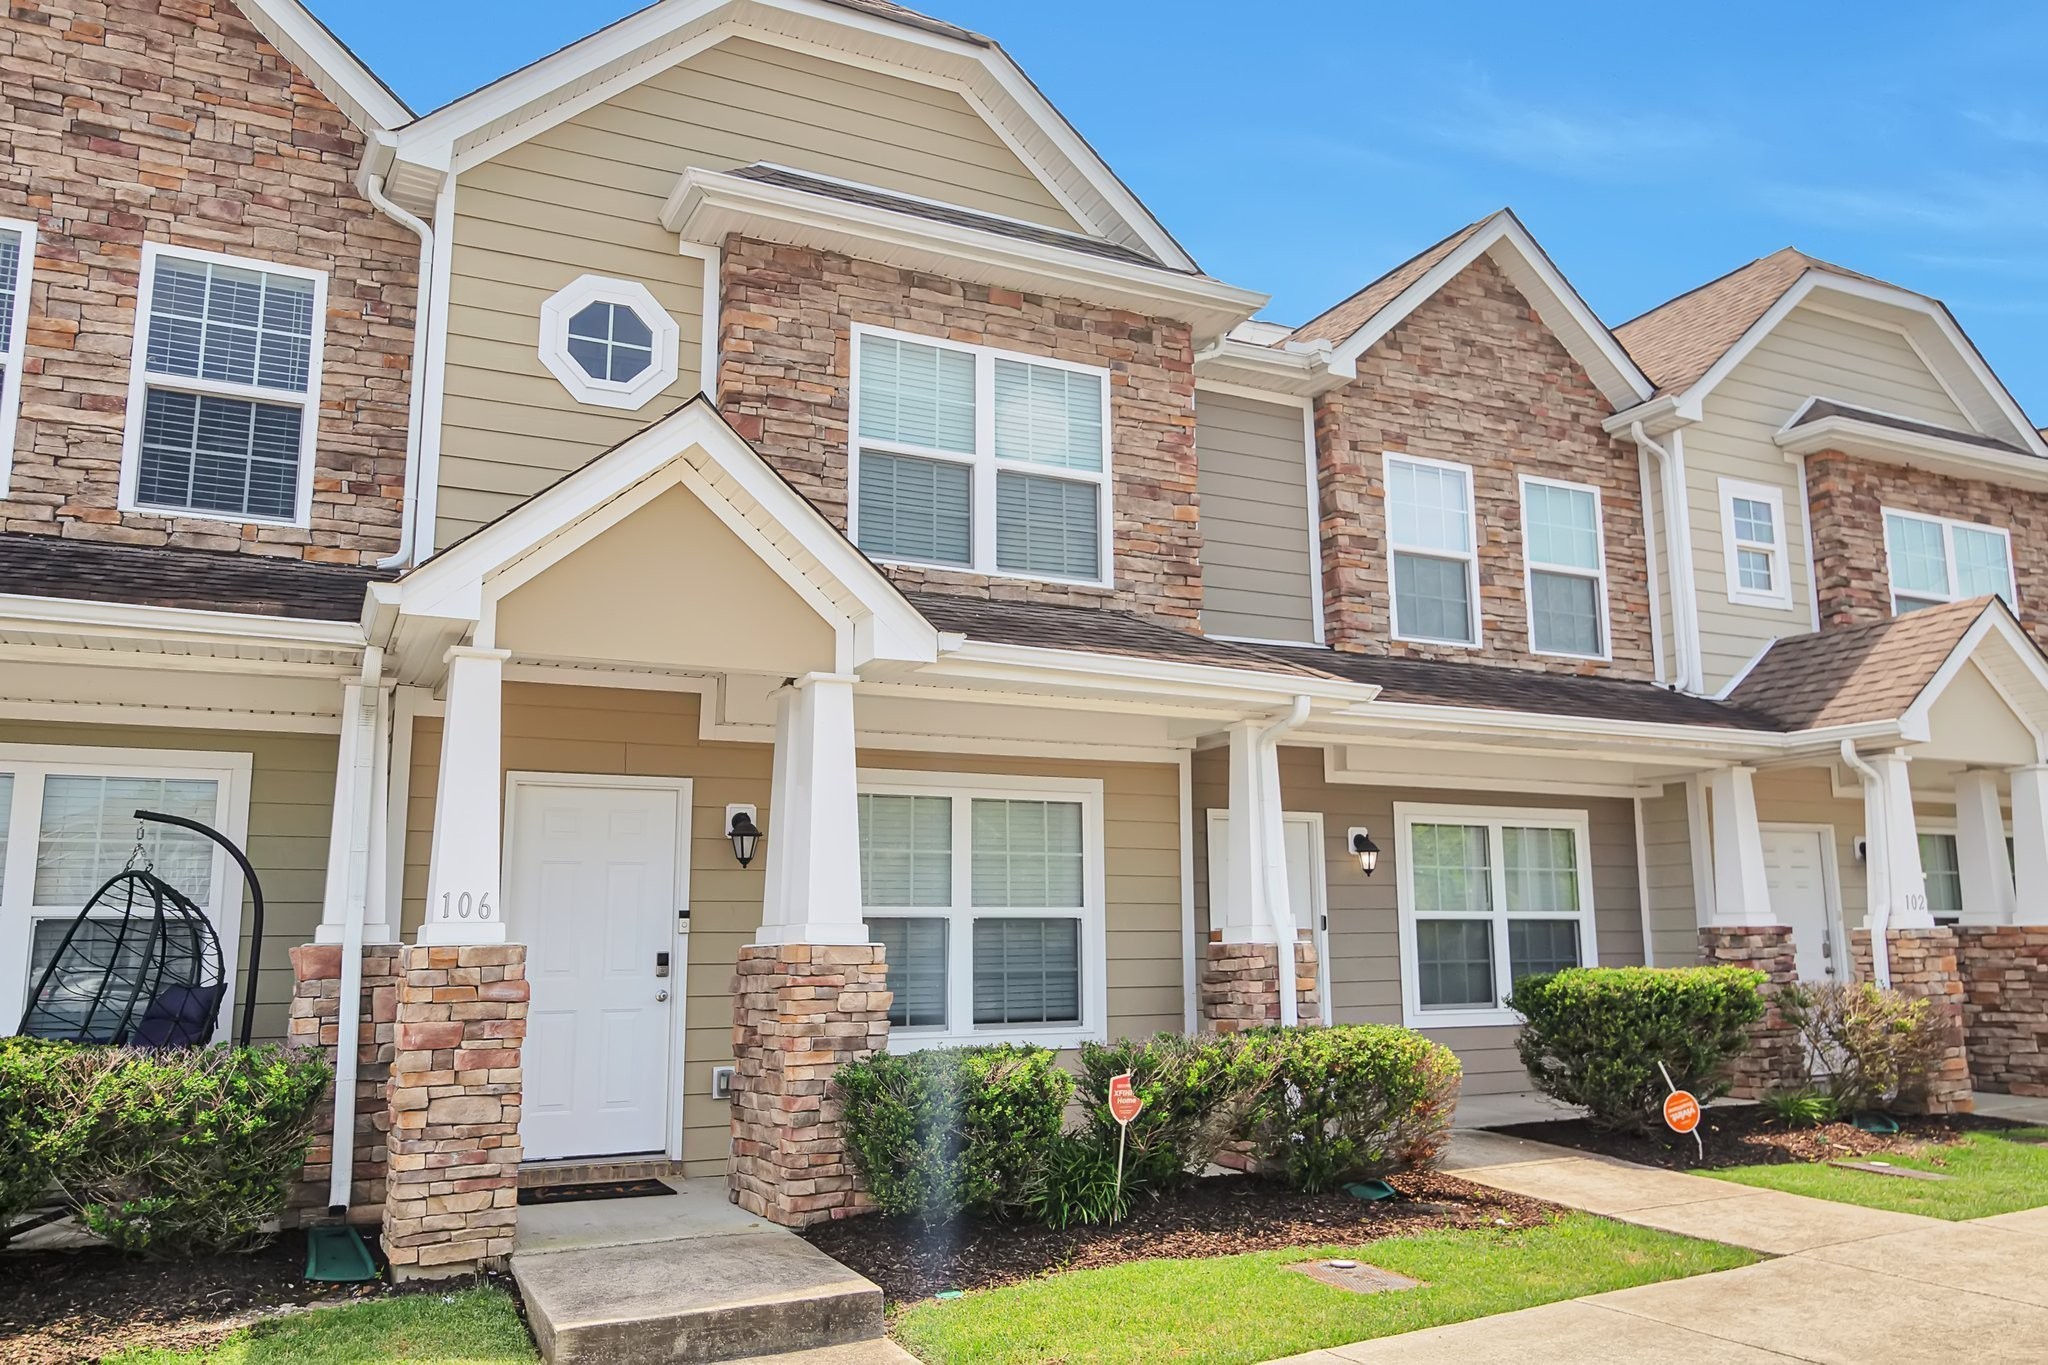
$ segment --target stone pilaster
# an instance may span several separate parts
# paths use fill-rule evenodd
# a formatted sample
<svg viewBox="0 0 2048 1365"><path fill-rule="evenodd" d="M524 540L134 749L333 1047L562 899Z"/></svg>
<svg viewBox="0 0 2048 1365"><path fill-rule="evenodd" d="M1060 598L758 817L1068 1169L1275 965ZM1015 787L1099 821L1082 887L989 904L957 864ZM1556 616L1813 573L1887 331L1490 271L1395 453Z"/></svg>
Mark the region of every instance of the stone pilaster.
<svg viewBox="0 0 2048 1365"><path fill-rule="evenodd" d="M1775 998L1781 990L1797 982L1796 958L1789 925L1712 925L1699 929L1700 960L1706 966L1741 966L1765 972L1766 978L1760 989L1766 1000L1765 1015L1750 1027L1751 1048L1730 1066L1732 1096L1755 1100L1773 1091L1798 1084L1804 1075L1802 1041L1780 1012Z"/></svg>
<svg viewBox="0 0 2048 1365"><path fill-rule="evenodd" d="M381 1218L385 1189L389 1114L386 1096L394 1050L399 946L373 945L364 947L360 998L353 1156L349 1216L352 1221L374 1222ZM341 949L338 945L306 944L290 950L295 982L290 1009L289 1042L296 1047L319 1047L334 1062L339 1044ZM295 1214L325 1210L329 1203L333 1148L333 1107L330 1093L315 1121L315 1136L290 1207Z"/></svg>
<svg viewBox="0 0 2048 1365"><path fill-rule="evenodd" d="M521 1054L528 1005L524 944L411 946L401 950L390 1091L389 1169L382 1243L396 1279L462 1274L486 1264L502 1263L513 1248L520 1158Z"/></svg>
<svg viewBox="0 0 2048 1365"><path fill-rule="evenodd" d="M1943 1053L1927 1085L1900 1097L1902 1106L1914 1112L1933 1114L1967 1113L1973 1110L1971 1075L1964 1034L1964 982L1958 959L1958 938L1953 928L1890 929L1886 936L1892 988L1904 995L1928 999L1943 1042ZM1850 933L1853 968L1857 980L1873 980L1871 930L1858 928Z"/></svg>
<svg viewBox="0 0 2048 1365"><path fill-rule="evenodd" d="M869 1211L874 1206L860 1187L844 1146L841 1104L830 1083L839 1065L887 1049L891 995L886 982L885 951L881 945L838 946L789 944L743 946L733 980L735 1073L728 1182L735 1204L783 1226L798 1227Z"/></svg>
<svg viewBox="0 0 2048 1365"><path fill-rule="evenodd" d="M1971 1077L1977 1090L2048 1098L2048 925L1960 926L1952 930L1958 941L1958 961L1964 985L1963 1009L1965 1038Z"/></svg>
<svg viewBox="0 0 2048 1365"><path fill-rule="evenodd" d="M1278 948L1274 944L1209 942L1200 982L1202 1017L1210 1031L1225 1033L1281 1024ZM1303 939L1295 944L1295 987L1298 1019L1306 1024L1320 1021L1317 951L1312 940Z"/></svg>

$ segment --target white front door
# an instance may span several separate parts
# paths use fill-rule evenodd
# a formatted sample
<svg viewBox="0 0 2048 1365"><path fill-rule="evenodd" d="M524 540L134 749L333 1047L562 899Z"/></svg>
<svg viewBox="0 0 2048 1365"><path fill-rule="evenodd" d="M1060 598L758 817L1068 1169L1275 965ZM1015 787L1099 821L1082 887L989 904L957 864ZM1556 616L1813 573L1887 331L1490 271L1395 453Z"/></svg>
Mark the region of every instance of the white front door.
<svg viewBox="0 0 2048 1365"><path fill-rule="evenodd" d="M671 1041L683 988L685 935L678 928L686 903L680 856L682 820L688 808L688 783L639 784L628 780L514 774L510 789L511 816L507 852L507 930L513 940L527 943L531 998L523 1059L524 1085L521 1133L525 1157L530 1160L661 1152L668 1148L671 1081L681 1069Z"/></svg>
<svg viewBox="0 0 2048 1365"><path fill-rule="evenodd" d="M1322 817L1315 813L1287 813L1283 815L1284 844L1290 906L1295 926L1311 928L1318 958L1318 994L1322 1023L1331 1020L1330 969L1326 899L1326 879L1321 842ZM1228 885L1227 856L1227 810L1210 810L1208 847L1211 896L1217 888Z"/></svg>
<svg viewBox="0 0 2048 1365"><path fill-rule="evenodd" d="M1825 832L1817 830L1764 829L1761 834L1770 900L1776 922L1792 927L1797 975L1803 981L1826 980L1834 976L1831 892Z"/></svg>

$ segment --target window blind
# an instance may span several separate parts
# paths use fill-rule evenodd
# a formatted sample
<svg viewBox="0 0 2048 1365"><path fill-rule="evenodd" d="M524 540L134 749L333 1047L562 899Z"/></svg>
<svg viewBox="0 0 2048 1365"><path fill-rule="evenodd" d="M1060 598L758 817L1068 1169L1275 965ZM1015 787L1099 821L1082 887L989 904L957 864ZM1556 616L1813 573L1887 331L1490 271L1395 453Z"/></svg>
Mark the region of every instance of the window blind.
<svg viewBox="0 0 2048 1365"><path fill-rule="evenodd" d="M1083 903L1083 843L1081 806L1073 802L976 799L972 804L972 898L977 908L1043 908L1078 909Z"/></svg>
<svg viewBox="0 0 2048 1365"><path fill-rule="evenodd" d="M150 809L212 822L216 815L218 785L210 779L133 778L52 774L44 782L33 890L35 906L72 909L83 905L92 892L125 864L136 844L135 809ZM214 847L202 835L169 826L147 825L142 832L143 853L158 873L206 908L208 900Z"/></svg>
<svg viewBox="0 0 2048 1365"><path fill-rule="evenodd" d="M865 334L859 338L858 364L861 437L965 454L975 452L975 365L972 353Z"/></svg>
<svg viewBox="0 0 2048 1365"><path fill-rule="evenodd" d="M310 280L217 263L162 257L157 262L151 293L146 365L150 373L251 385L302 394L309 385L314 287Z"/></svg>
<svg viewBox="0 0 2048 1365"><path fill-rule="evenodd" d="M1004 470L997 477L997 566L1001 571L1093 579L1099 576L1099 497L1096 485Z"/></svg>
<svg viewBox="0 0 2048 1365"><path fill-rule="evenodd" d="M1075 919L983 919L974 924L974 1020L976 1024L1073 1023L1080 1019L1079 921Z"/></svg>
<svg viewBox="0 0 2048 1365"><path fill-rule="evenodd" d="M298 408L151 387L146 398L135 500L145 506L289 518L296 512L303 412Z"/></svg>
<svg viewBox="0 0 2048 1365"><path fill-rule="evenodd" d="M861 457L858 474L859 543L863 550L887 557L966 565L972 562L971 468L964 465L871 451Z"/></svg>
<svg viewBox="0 0 2048 1365"><path fill-rule="evenodd" d="M1099 471L1103 468L1102 380L1096 375L999 358L994 361L995 453L999 459L1048 465L1066 469Z"/></svg>
<svg viewBox="0 0 2048 1365"><path fill-rule="evenodd" d="M945 908L952 904L952 800L946 797L875 794L861 794L857 799L863 905L872 907Z"/></svg>
<svg viewBox="0 0 2048 1365"><path fill-rule="evenodd" d="M21 234L17 231L0 229L0 372L4 372L12 358L9 351L14 316L19 288L21 253Z"/></svg>
<svg viewBox="0 0 2048 1365"><path fill-rule="evenodd" d="M870 918L867 925L875 942L884 948L887 987L894 993L889 1014L891 1025L909 1028L944 1027L947 1021L947 920L935 917Z"/></svg>

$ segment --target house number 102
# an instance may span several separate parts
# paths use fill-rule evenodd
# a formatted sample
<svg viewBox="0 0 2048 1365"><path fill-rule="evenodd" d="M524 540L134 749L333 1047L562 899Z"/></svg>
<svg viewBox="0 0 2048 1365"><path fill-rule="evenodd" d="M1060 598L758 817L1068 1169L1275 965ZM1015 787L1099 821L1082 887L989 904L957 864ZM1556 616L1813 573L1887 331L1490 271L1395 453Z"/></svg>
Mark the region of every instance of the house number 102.
<svg viewBox="0 0 2048 1365"><path fill-rule="evenodd" d="M466 919L488 920L492 918L493 911L489 899L489 891L479 896L467 890L459 894L444 891L442 919Z"/></svg>

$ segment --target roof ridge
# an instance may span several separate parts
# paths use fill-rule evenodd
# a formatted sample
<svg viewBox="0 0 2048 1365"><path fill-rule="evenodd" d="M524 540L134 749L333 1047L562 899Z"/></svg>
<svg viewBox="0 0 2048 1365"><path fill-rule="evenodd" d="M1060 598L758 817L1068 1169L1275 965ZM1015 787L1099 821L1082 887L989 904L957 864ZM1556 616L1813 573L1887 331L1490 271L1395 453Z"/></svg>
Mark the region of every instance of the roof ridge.
<svg viewBox="0 0 2048 1365"><path fill-rule="evenodd" d="M1289 338L1296 337L1372 291L1383 283L1436 252L1452 249L1480 228L1512 210L1503 207L1467 224L1421 249L1373 278L1337 302L1290 330ZM1345 333L1353 334L1381 310L1377 308Z"/></svg>

